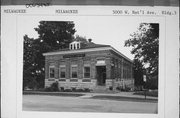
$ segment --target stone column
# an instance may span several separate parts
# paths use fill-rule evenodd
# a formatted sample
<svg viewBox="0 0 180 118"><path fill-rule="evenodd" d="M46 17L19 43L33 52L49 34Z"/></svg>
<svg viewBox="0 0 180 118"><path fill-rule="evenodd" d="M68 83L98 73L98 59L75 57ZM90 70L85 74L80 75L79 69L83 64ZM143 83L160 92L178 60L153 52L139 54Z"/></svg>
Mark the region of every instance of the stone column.
<svg viewBox="0 0 180 118"><path fill-rule="evenodd" d="M95 59L91 59L90 63L91 65L90 64L91 68L91 79L96 79L96 67L95 63L96 65L96 60Z"/></svg>
<svg viewBox="0 0 180 118"><path fill-rule="evenodd" d="M55 79L58 79L59 77L59 67L58 60L55 60L55 64L54 62L55 66L54 64L55 68Z"/></svg>
<svg viewBox="0 0 180 118"><path fill-rule="evenodd" d="M83 59L81 57L78 61L78 77L79 79L83 79L83 73L84 75L83 70L84 67L83 63Z"/></svg>
<svg viewBox="0 0 180 118"><path fill-rule="evenodd" d="M70 71L71 65L70 64L70 60L68 59L66 59L66 78L69 79L70 79L70 73L71 75Z"/></svg>

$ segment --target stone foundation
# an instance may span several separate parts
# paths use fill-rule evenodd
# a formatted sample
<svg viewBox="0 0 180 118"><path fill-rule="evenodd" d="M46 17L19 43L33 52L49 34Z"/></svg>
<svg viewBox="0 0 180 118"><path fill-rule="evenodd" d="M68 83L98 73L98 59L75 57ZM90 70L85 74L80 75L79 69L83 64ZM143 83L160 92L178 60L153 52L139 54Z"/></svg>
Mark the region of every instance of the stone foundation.
<svg viewBox="0 0 180 118"><path fill-rule="evenodd" d="M88 89L94 90L96 88L97 84L96 85L97 81L94 79L61 79L63 80L59 79L45 79L45 87L50 87L52 83L56 82L56 80L59 84L59 88L63 87L65 89L73 89L71 88L81 89L90 88ZM114 91L115 89L116 91L117 87L123 88L123 89L127 88L127 87L132 89L133 91L134 87L134 80L132 79L124 80L126 79L106 79L106 81L105 88L108 89L111 87L112 87Z"/></svg>
<svg viewBox="0 0 180 118"><path fill-rule="evenodd" d="M45 81L45 87L50 87L52 83L56 82L56 80L59 84L59 88L62 87L65 89L70 89L74 88L81 89L88 88L92 90L93 90L94 87L95 89L96 84L96 80L91 80L87 82L85 81L82 80L84 79L74 79L77 81L73 81L70 79L65 79L65 81L60 81L62 80L59 81L58 79L54 79L54 81L49 81L47 78Z"/></svg>

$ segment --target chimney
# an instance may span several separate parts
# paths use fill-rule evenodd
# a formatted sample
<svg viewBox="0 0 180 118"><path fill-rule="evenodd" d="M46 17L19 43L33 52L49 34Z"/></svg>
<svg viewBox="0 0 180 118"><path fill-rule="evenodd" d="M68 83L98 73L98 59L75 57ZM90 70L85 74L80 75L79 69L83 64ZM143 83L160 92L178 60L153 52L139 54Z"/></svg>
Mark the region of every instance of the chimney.
<svg viewBox="0 0 180 118"><path fill-rule="evenodd" d="M88 39L89 44L91 41L92 43L92 39Z"/></svg>

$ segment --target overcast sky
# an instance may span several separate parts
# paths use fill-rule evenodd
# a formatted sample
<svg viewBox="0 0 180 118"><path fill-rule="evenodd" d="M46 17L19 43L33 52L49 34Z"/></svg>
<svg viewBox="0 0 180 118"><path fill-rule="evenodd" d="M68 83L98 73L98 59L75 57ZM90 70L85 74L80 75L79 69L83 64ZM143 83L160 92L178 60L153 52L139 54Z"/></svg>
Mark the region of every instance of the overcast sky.
<svg viewBox="0 0 180 118"><path fill-rule="evenodd" d="M76 32L75 35L79 35L87 38L87 39L91 38L94 43L111 45L113 47L126 56L131 59L133 59L133 55L129 52L132 50L128 47L124 47L124 44L125 40L129 39L131 34L136 31L139 26L140 23L145 22L146 22L146 19L140 17L122 16L83 16L63 17L47 17L41 16L43 17L31 16L26 16L19 18L18 22L20 34L22 37L26 34L31 38L37 38L38 36L37 32L33 28L38 27L39 21L43 20L54 21L74 21L75 25Z"/></svg>

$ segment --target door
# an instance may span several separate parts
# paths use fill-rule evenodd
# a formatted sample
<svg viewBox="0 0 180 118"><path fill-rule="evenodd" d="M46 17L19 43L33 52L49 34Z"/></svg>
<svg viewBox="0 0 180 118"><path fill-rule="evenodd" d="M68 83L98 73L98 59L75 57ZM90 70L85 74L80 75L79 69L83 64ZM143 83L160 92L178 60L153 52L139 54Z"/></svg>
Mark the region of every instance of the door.
<svg viewBox="0 0 180 118"><path fill-rule="evenodd" d="M103 85L101 86L105 85L106 79L106 66L96 66L96 73L97 85Z"/></svg>

